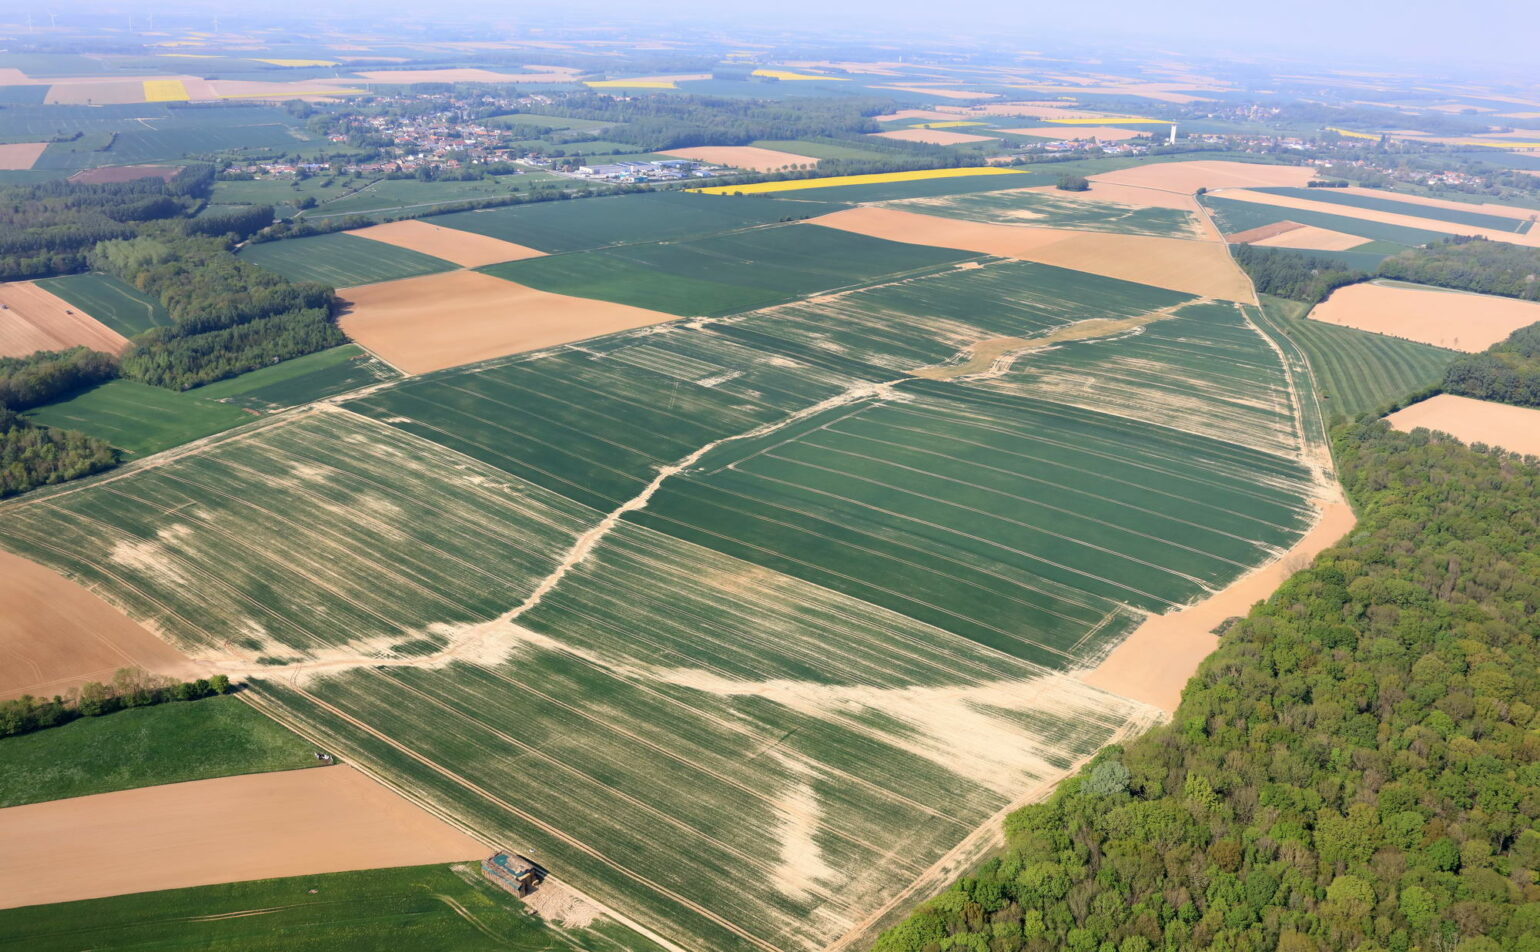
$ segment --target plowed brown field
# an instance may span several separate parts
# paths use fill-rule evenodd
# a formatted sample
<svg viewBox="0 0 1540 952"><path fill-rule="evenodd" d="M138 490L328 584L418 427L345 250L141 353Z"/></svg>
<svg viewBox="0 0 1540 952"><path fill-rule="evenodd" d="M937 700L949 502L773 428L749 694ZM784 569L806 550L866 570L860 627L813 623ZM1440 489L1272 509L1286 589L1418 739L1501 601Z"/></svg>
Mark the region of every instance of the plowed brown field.
<svg viewBox="0 0 1540 952"><path fill-rule="evenodd" d="M412 250L471 268L496 263L542 256L545 252L480 234L448 228L418 219L409 219L352 230L349 234Z"/></svg>
<svg viewBox="0 0 1540 952"><path fill-rule="evenodd" d="M1417 287L1364 283L1340 288L1311 311L1308 318L1468 352L1482 351L1519 328L1540 321L1540 303L1501 297Z"/></svg>
<svg viewBox="0 0 1540 952"><path fill-rule="evenodd" d="M0 283L0 356L24 357L38 350L58 350L80 345L108 353L119 353L129 345L126 338L31 282Z"/></svg>

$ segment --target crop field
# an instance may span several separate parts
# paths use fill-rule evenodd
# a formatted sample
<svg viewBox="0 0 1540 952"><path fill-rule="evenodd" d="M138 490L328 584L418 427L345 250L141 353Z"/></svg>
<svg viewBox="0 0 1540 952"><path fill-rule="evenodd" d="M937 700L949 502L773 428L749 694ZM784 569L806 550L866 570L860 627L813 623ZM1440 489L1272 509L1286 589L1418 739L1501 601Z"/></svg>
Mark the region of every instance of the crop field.
<svg viewBox="0 0 1540 952"><path fill-rule="evenodd" d="M1340 415L1349 419L1380 410L1440 382L1449 363L1459 356L1455 351L1386 335L1304 319L1305 304L1265 296L1263 306L1266 319L1276 329L1294 339L1306 355L1316 379L1323 410L1329 417Z"/></svg>
<svg viewBox="0 0 1540 952"><path fill-rule="evenodd" d="M808 203L781 202L763 198L733 198L705 197L677 191L590 199L579 202L547 202L436 216L428 220L433 224L474 232L551 253L588 250L614 245L662 241L724 232L777 222L800 219L826 213L827 206Z"/></svg>
<svg viewBox="0 0 1540 952"><path fill-rule="evenodd" d="M168 326L173 322L160 302L110 275L92 273L37 280L36 284L126 337L131 337L157 326Z"/></svg>
<svg viewBox="0 0 1540 952"><path fill-rule="evenodd" d="M271 410L304 404L399 377L398 373L357 346L349 344L310 354L201 387L192 392L195 396L255 410Z"/></svg>
<svg viewBox="0 0 1540 952"><path fill-rule="evenodd" d="M1218 225L1225 234L1237 233L1283 221L1291 221L1304 225L1360 236L1367 239L1394 243L1403 247L1421 245L1448 237L1443 233L1369 221L1342 215L1333 215L1306 209L1287 208L1237 200L1214 195L1205 195L1200 199L1214 216Z"/></svg>
<svg viewBox="0 0 1540 952"><path fill-rule="evenodd" d="M556 930L542 922L477 871L435 865L349 872L214 885L0 911L0 945L40 952L77 952L82 948L125 947L157 952L196 948L261 952L373 952L386 947L483 952L658 952L658 947L612 923L581 930Z"/></svg>
<svg viewBox="0 0 1540 952"><path fill-rule="evenodd" d="M690 190L700 194L727 195L755 195L865 185L875 185L958 178L974 179L995 176L1031 174L1023 171L992 166L952 168L784 180L741 185L711 186Z"/></svg>
<svg viewBox="0 0 1540 952"><path fill-rule="evenodd" d="M145 456L228 429L250 420L251 416L240 409L210 400L199 391L179 392L128 380L113 380L65 400L28 411L25 415L35 422L51 426L79 430L107 441L132 457Z"/></svg>
<svg viewBox="0 0 1540 952"><path fill-rule="evenodd" d="M457 267L450 262L414 251L342 233L331 234L248 245L239 252L244 260L270 269L293 281L318 281L340 289L453 270Z"/></svg>
<svg viewBox="0 0 1540 952"><path fill-rule="evenodd" d="M701 239L653 243L529 259L487 266L480 271L552 293L593 298L683 316L728 314L782 303L795 297L867 283L877 279L940 267L974 256L967 252L909 245L816 226L795 224L734 232Z"/></svg>
<svg viewBox="0 0 1540 952"><path fill-rule="evenodd" d="M879 160L883 157L883 153L840 143L815 140L755 140L749 144L754 147L807 156L814 159L834 159Z"/></svg>
<svg viewBox="0 0 1540 952"><path fill-rule="evenodd" d="M1190 212L1175 208L1141 207L1057 196L1050 192L1011 190L971 193L941 197L912 199L893 203L897 208L937 216L1003 224L1030 224L1078 230L1173 237L1196 238L1201 235L1199 222Z"/></svg>
<svg viewBox="0 0 1540 952"><path fill-rule="evenodd" d="M1476 205L1467 210L1435 206L1426 203L1399 201L1389 196L1381 197L1342 192L1336 189L1284 187L1259 188L1260 192L1355 208L1360 208L1430 219L1464 225L1520 233L1527 231L1532 222L1525 219L1482 213Z"/></svg>

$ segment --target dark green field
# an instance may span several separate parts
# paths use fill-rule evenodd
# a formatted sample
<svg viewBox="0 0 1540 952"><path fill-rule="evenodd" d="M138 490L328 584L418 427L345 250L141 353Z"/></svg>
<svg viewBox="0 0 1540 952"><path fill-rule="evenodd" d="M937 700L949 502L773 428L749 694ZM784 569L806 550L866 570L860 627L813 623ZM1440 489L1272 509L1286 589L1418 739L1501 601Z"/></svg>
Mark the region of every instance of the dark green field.
<svg viewBox="0 0 1540 952"><path fill-rule="evenodd" d="M103 716L82 718L56 728L0 739L0 807L186 781L316 766L313 746L237 698L227 696L123 710Z"/></svg>
<svg viewBox="0 0 1540 952"><path fill-rule="evenodd" d="M146 456L248 422L252 416L239 408L210 400L199 391L179 392L127 380L114 380L64 401L30 411L25 415L37 423L81 431L104 440L133 457Z"/></svg>
<svg viewBox="0 0 1540 952"><path fill-rule="evenodd" d="M227 950L233 952L374 952L389 949L414 952L596 952L655 951L657 947L620 926L607 925L585 930L556 930L522 909L510 895L483 879L478 867L459 872L449 866L425 866L316 875L191 888L0 911L0 948L28 952L78 952L82 950Z"/></svg>
<svg viewBox="0 0 1540 952"><path fill-rule="evenodd" d="M1200 199L1213 214L1220 229L1228 235L1283 221L1290 221L1360 236L1368 240L1390 242L1405 247L1415 246L1441 240L1449 236L1445 233L1368 221L1351 217L1230 199L1207 194Z"/></svg>
<svg viewBox="0 0 1540 952"><path fill-rule="evenodd" d="M527 259L482 267L486 273L551 292L601 299L683 316L708 316L742 312L788 301L800 296L864 284L880 278L927 271L974 256L970 253L893 242L820 226L797 224L736 232L703 239L642 244L604 250Z"/></svg>
<svg viewBox="0 0 1540 952"><path fill-rule="evenodd" d="M132 337L157 326L166 326L172 323L170 316L160 302L110 275L94 273L43 279L35 283L126 337Z"/></svg>
<svg viewBox="0 0 1540 952"><path fill-rule="evenodd" d="M348 344L293 359L199 388L194 393L205 400L219 400L236 406L260 410L272 410L311 402L399 376L394 370L371 356L356 345Z"/></svg>
<svg viewBox="0 0 1540 952"><path fill-rule="evenodd" d="M943 196L1024 188L1052 184L1058 176L1036 171L1023 171L1018 174L1004 175L980 175L804 189L789 189L772 193L779 200L804 200L812 202L847 203L860 203Z"/></svg>
<svg viewBox="0 0 1540 952"><path fill-rule="evenodd" d="M1469 210L1452 209L1396 200L1393 193L1388 193L1383 197L1345 193L1338 189L1326 188L1268 187L1256 191L1337 205L1367 209L1514 233L1523 233L1531 223L1525 220L1483 213L1474 206Z"/></svg>
<svg viewBox="0 0 1540 952"><path fill-rule="evenodd" d="M321 235L249 245L240 251L241 259L270 269L293 281L319 281L339 289L453 270L457 268L453 263L408 249L343 233Z"/></svg>
<svg viewBox="0 0 1540 952"><path fill-rule="evenodd" d="M1448 365L1460 355L1456 352L1412 341L1306 319L1306 305L1270 296L1263 298L1265 316L1272 326L1295 340L1306 355L1319 387L1323 410L1329 418L1341 416L1352 420L1365 413L1374 413L1440 382Z"/></svg>
<svg viewBox="0 0 1540 952"><path fill-rule="evenodd" d="M915 199L894 204L904 210L945 217L1000 224L1028 225L1114 233L1185 238L1196 238L1200 234L1195 215L1179 209L1145 208L1067 197L1065 193L1052 191L1045 193L1013 189L1000 191L976 192L951 196Z"/></svg>
<svg viewBox="0 0 1540 952"><path fill-rule="evenodd" d="M593 249L612 245L661 241L714 234L763 224L806 218L830 212L827 206L778 201L760 197L728 197L669 192L652 193L561 202L546 202L438 216L428 220L435 224L470 231L553 253Z"/></svg>

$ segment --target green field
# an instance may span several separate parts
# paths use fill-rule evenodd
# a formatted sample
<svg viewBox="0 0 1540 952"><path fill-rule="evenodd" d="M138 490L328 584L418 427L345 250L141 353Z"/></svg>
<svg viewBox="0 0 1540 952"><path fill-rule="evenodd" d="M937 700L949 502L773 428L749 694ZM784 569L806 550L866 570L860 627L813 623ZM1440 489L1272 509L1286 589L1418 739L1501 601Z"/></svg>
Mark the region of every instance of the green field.
<svg viewBox="0 0 1540 952"><path fill-rule="evenodd" d="M542 187L553 186L569 189L587 187L585 183L539 171L530 171L519 175L509 175L469 182L442 181L438 182L422 182L414 180L384 180L344 196L318 196L321 205L303 212L303 218L324 218L340 215L410 213L419 214L438 205L502 197Z"/></svg>
<svg viewBox="0 0 1540 952"><path fill-rule="evenodd" d="M880 202L1025 188L1053 184L1057 176L1037 171L1022 171L1011 175L980 175L829 187L801 190L793 188L772 193L779 200L805 200L811 202L850 203Z"/></svg>
<svg viewBox="0 0 1540 952"><path fill-rule="evenodd" d="M1442 240L1449 236L1445 233L1368 221L1352 217L1229 199L1207 194L1200 199L1211 212L1222 232L1228 235L1283 221L1289 221L1359 236L1378 242L1389 242L1404 248Z"/></svg>
<svg viewBox="0 0 1540 952"><path fill-rule="evenodd" d="M36 423L81 431L107 441L131 457L142 457L228 429L250 420L252 416L240 409L208 399L199 391L179 392L128 380L114 380L84 392L70 399L30 411L25 415Z"/></svg>
<svg viewBox="0 0 1540 952"><path fill-rule="evenodd" d="M104 716L83 718L56 728L0 739L0 807L170 783L315 766L314 747L237 698L228 696L124 710Z"/></svg>
<svg viewBox="0 0 1540 952"><path fill-rule="evenodd" d="M942 197L912 199L894 203L899 209L944 217L1002 224L1034 225L1080 230L1196 239L1202 233L1194 215L1178 209L1137 207L1078 199L1060 194L1012 190L967 193Z"/></svg>
<svg viewBox="0 0 1540 952"><path fill-rule="evenodd" d="M714 234L766 224L821 215L831 210L825 205L780 201L759 197L730 197L668 192L536 203L431 217L431 223L473 232L553 253L586 250L614 245L661 241Z"/></svg>
<svg viewBox="0 0 1540 952"><path fill-rule="evenodd" d="M1322 410L1330 417L1356 418L1367 413L1376 413L1440 382L1448 365L1459 356L1458 352L1402 339L1305 319L1306 305L1270 296L1263 299L1266 318L1275 329L1295 340L1307 357L1319 388Z"/></svg>
<svg viewBox="0 0 1540 952"><path fill-rule="evenodd" d="M348 344L303 356L198 388L195 395L206 400L215 400L250 409L271 410L308 403L397 377L398 373L356 345Z"/></svg>
<svg viewBox="0 0 1540 952"><path fill-rule="evenodd" d="M1530 221L1478 212L1474 206L1469 210L1453 209L1396 200L1393 193L1387 193L1384 197L1353 194L1330 188L1305 188L1272 187L1256 189L1256 191L1325 203L1405 215L1487 229L1517 233L1524 233L1530 225Z"/></svg>
<svg viewBox="0 0 1540 952"><path fill-rule="evenodd" d="M157 326L169 326L173 321L160 302L110 275L91 273L38 280L37 284L126 337L132 337Z"/></svg>
<svg viewBox="0 0 1540 952"><path fill-rule="evenodd" d="M411 250L339 232L316 236L267 242L245 246L239 256L248 262L266 267L293 281L318 281L339 289L453 270L458 267L450 262Z"/></svg>
<svg viewBox="0 0 1540 952"><path fill-rule="evenodd" d="M597 251L548 256L485 266L479 270L525 285L556 293L600 299L685 316L729 314L769 306L802 296L864 284L882 278L922 272L975 256L970 253L895 242L819 226L795 224L742 231L700 239L634 245Z"/></svg>
<svg viewBox="0 0 1540 952"><path fill-rule="evenodd" d="M658 947L614 922L579 930L554 928L525 910L508 893L485 881L477 867L424 866L338 873L198 887L0 911L0 948L45 952L77 952L81 949L166 951L199 949L229 952L376 952L386 948L427 952L658 952Z"/></svg>

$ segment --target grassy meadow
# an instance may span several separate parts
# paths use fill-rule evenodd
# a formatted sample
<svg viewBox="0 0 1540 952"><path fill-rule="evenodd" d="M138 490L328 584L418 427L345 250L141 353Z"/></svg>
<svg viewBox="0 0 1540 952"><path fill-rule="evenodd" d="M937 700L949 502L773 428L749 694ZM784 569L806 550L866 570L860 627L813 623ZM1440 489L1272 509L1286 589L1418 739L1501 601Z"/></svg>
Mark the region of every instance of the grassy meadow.
<svg viewBox="0 0 1540 952"><path fill-rule="evenodd" d="M173 322L161 302L118 279L107 274L92 273L42 279L35 283L126 337L132 337L158 326L168 326Z"/></svg>
<svg viewBox="0 0 1540 952"><path fill-rule="evenodd" d="M304 404L398 377L398 373L354 344L347 344L292 359L198 388L193 392L202 399L220 401L234 406L265 411Z"/></svg>
<svg viewBox="0 0 1540 952"><path fill-rule="evenodd" d="M55 427L78 430L107 441L131 457L142 457L226 430L252 420L252 415L237 407L217 402L199 390L180 392L122 379L108 382L63 401L28 411L25 415L34 422Z"/></svg>
<svg viewBox="0 0 1540 952"><path fill-rule="evenodd" d="M343 233L331 233L322 235L248 245L239 252L242 259L267 268L292 281L318 281L339 289L453 270L458 267L450 262L415 251Z"/></svg>

